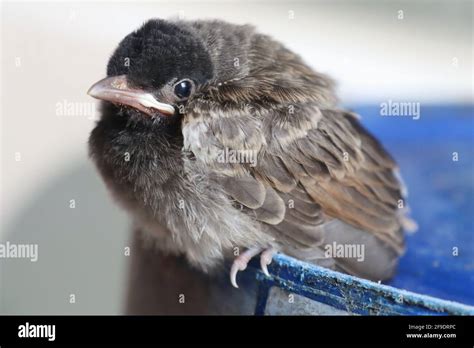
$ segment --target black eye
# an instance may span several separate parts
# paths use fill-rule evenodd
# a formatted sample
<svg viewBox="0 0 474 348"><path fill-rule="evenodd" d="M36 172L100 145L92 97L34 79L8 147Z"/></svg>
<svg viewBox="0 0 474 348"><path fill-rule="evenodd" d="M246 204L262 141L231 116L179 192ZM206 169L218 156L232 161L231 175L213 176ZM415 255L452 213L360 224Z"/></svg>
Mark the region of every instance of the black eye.
<svg viewBox="0 0 474 348"><path fill-rule="evenodd" d="M179 82L175 85L174 92L179 98L188 98L191 93L192 87L192 83L188 80L184 80Z"/></svg>

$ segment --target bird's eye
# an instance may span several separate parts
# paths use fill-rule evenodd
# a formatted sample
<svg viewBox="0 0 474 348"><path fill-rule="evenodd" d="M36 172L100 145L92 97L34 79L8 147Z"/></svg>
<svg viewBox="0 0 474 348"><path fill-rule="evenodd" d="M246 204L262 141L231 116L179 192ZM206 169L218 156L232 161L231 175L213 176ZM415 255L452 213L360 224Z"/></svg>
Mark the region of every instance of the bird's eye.
<svg viewBox="0 0 474 348"><path fill-rule="evenodd" d="M180 98L188 98L191 93L192 88L192 84L191 81L187 80L182 80L175 85L174 89L174 93Z"/></svg>

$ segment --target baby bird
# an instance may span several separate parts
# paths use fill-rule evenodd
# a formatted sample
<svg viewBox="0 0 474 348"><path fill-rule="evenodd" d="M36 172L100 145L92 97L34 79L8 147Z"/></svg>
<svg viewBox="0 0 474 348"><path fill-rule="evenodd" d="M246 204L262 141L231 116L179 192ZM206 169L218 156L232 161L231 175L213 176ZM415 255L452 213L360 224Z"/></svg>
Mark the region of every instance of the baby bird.
<svg viewBox="0 0 474 348"><path fill-rule="evenodd" d="M249 260L260 253L261 268L265 274L274 253L281 252L306 261L373 280L386 280L394 274L399 256L404 248L404 227L410 225L404 210L399 208L404 199L396 164L376 139L360 125L357 115L338 107L332 81L326 76L313 70L297 55L269 36L258 33L252 26L231 24L221 21L170 21L152 19L123 39L108 62L106 78L93 85L88 92L91 96L102 100L102 114L89 139L90 154L110 191L120 204L130 212L136 226L154 246L168 253L185 256L190 264L205 272L216 270L227 260L234 260L229 274L232 284L237 288L236 273L246 268ZM330 253L328 246L363 246L364 258Z"/></svg>

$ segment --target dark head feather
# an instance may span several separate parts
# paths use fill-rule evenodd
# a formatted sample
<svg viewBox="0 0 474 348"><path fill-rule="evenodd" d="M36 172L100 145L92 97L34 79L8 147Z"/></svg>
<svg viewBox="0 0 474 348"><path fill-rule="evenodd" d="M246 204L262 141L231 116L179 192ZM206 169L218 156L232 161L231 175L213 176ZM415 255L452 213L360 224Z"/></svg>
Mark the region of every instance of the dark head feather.
<svg viewBox="0 0 474 348"><path fill-rule="evenodd" d="M198 37L184 27L159 19L153 19L145 23L142 27L128 35L124 38L110 59L107 68L107 76L127 74L129 81L146 88L160 88L166 83L173 79L189 78L200 84L212 78L213 74L213 65L209 55L202 42Z"/></svg>

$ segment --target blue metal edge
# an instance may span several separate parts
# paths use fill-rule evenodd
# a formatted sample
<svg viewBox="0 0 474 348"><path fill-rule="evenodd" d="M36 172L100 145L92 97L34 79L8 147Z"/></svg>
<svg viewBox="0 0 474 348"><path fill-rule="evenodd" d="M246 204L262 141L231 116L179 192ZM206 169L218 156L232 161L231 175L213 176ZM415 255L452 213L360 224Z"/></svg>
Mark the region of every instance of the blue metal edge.
<svg viewBox="0 0 474 348"><path fill-rule="evenodd" d="M282 254L276 254L269 267L270 277L265 276L256 265L252 267L256 270L256 277L259 282L255 315L263 315L271 286L275 286L288 291L351 313L361 315L474 315L474 307L454 302L423 295L377 283L303 262Z"/></svg>

